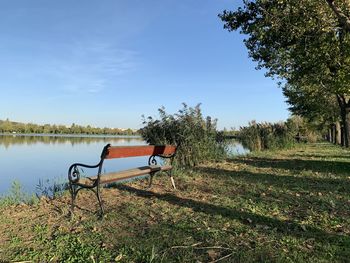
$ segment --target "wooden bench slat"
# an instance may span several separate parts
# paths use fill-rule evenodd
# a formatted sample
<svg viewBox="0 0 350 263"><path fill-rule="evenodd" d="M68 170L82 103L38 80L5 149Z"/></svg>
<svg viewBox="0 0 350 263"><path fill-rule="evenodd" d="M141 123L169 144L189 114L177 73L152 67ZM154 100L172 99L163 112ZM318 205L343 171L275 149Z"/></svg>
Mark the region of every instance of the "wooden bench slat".
<svg viewBox="0 0 350 263"><path fill-rule="evenodd" d="M142 156L163 155L169 155L174 154L176 150L175 146L170 145L162 146L147 145L143 146L113 146L108 148L108 152L105 158L108 159L116 158L133 157Z"/></svg>
<svg viewBox="0 0 350 263"><path fill-rule="evenodd" d="M100 179L100 184L105 184L113 182L115 182L128 179L139 176L150 174L151 172L162 171L167 171L172 169L172 166L168 165L162 166L154 165L150 165L152 166L145 166L118 172L109 173L103 174ZM92 177L84 178L80 178L78 182L77 183L85 185L92 185L94 181L92 181L97 179L97 175Z"/></svg>

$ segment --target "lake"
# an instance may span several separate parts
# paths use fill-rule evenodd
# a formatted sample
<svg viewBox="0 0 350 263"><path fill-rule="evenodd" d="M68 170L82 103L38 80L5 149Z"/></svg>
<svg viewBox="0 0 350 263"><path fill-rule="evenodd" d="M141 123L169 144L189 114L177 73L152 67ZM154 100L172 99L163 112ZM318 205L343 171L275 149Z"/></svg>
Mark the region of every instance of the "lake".
<svg viewBox="0 0 350 263"><path fill-rule="evenodd" d="M10 188L13 181L19 181L24 192L31 193L38 192L39 181L47 185L67 182L67 172L69 167L72 163L79 162L92 165L99 163L99 157L104 146L109 143L115 146L120 145L144 145L146 144L141 137L131 136L72 136L24 135L0 135L0 176L1 180L0 189L0 194L6 194ZM149 157L134 157L132 158L105 160L103 171L105 172L121 170L146 165ZM233 143L230 149L230 153L235 154L245 153L245 149L239 143ZM96 175L96 169L85 170L86 174L91 175Z"/></svg>

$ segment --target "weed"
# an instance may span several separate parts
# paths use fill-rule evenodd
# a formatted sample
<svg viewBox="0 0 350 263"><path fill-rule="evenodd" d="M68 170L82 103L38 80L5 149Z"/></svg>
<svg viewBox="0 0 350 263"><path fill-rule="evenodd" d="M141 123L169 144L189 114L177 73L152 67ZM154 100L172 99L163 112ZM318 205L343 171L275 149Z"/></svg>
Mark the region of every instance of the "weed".
<svg viewBox="0 0 350 263"><path fill-rule="evenodd" d="M37 191L36 195L39 197L40 196L44 196L50 199L53 199L63 195L64 191L68 190L68 184L64 181L61 179L56 179L52 180L48 179L45 180L39 179L39 183L36 187Z"/></svg>
<svg viewBox="0 0 350 263"><path fill-rule="evenodd" d="M34 204L38 202L38 198L33 194L33 195L26 194L22 188L21 182L17 181L13 181L11 186L10 191L7 195L3 196L0 200L0 205L4 206L8 205L21 204L19 203L31 204L29 205Z"/></svg>

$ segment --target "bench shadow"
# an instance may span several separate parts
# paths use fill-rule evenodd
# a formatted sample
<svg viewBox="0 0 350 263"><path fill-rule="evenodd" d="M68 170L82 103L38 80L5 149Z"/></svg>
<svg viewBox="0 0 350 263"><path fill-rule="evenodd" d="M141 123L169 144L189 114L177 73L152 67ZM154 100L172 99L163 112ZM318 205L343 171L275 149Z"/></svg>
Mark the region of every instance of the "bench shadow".
<svg viewBox="0 0 350 263"><path fill-rule="evenodd" d="M257 157L250 157L246 158L227 159L228 162L245 164L248 165L260 168L277 168L282 169L299 171L306 170L310 170L314 172L319 172L323 173L326 172L338 174L342 174L347 175L350 170L350 162L334 161L313 160L293 159L272 159Z"/></svg>
<svg viewBox="0 0 350 263"><path fill-rule="evenodd" d="M268 226L268 229L255 228L259 231L262 231L266 233L271 233L272 229L280 233L293 236L299 238L312 238L322 243L330 243L335 242L341 246L346 246L350 241L350 237L344 235L329 233L320 229L315 227L302 225L293 221L282 220L249 212L241 211L237 209L207 203L187 198L179 197L170 193L156 193L148 190L144 190L125 185L119 185L115 187L120 190L129 192L141 197L148 198L154 197L160 200L168 202L170 204L179 206L189 208L196 212L201 212L210 215L220 215L220 216L239 221L243 224L250 226L254 228L258 225Z"/></svg>

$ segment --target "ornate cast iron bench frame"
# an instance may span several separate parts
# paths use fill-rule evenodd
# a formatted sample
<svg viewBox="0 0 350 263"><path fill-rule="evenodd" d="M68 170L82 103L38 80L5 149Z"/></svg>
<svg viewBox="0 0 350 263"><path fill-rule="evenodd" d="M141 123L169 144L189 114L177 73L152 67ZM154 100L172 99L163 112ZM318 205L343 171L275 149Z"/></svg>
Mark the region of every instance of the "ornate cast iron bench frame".
<svg viewBox="0 0 350 263"><path fill-rule="evenodd" d="M173 188L176 189L175 183L172 174L172 165L173 159L176 153L176 147L171 145L157 146L148 145L142 146L113 146L107 144L102 151L99 163L95 165L90 165L79 163L75 163L70 166L68 171L69 187L71 195L71 213L73 214L77 195L80 190L85 188L93 191L96 195L99 204L101 217L104 213L101 196L101 185L131 179L149 174L149 189L152 185L153 177L157 172L166 172L170 178ZM148 166L138 167L133 169L110 173L104 174L102 173L102 169L105 159L135 157L137 156L149 156L148 162ZM79 168L98 168L97 175L92 177L82 177ZM158 165L156 157L166 158L170 158L170 165Z"/></svg>

